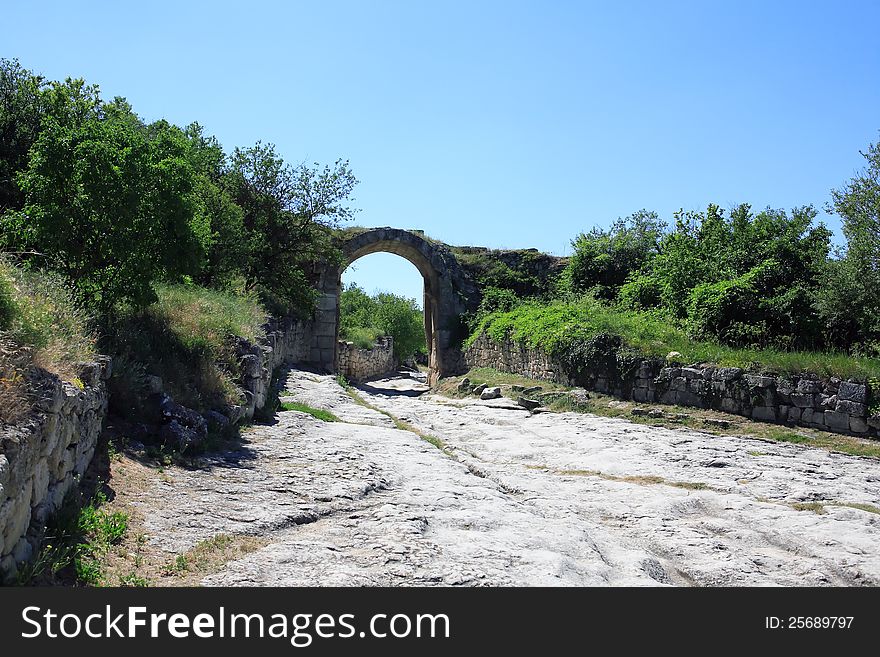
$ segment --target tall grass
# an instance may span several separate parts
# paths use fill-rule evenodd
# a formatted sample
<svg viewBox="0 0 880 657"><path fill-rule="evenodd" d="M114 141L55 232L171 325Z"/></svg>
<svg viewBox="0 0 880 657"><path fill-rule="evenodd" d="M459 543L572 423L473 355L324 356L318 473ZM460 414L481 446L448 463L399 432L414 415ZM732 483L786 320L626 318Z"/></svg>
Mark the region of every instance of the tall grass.
<svg viewBox="0 0 880 657"><path fill-rule="evenodd" d="M4 258L0 257L0 332L4 339L28 350L34 364L68 379L75 376L75 363L92 360L96 355L96 335L94 331L92 316L77 305L64 279L56 274L44 271L23 269Z"/></svg>
<svg viewBox="0 0 880 657"><path fill-rule="evenodd" d="M665 357L672 351L680 352L683 362L700 362L785 373L811 372L828 376L871 378L880 377L880 360L834 353L741 349L691 339L684 330L665 318L646 312L618 310L588 297L575 301L558 301L545 304L529 302L508 312L497 312L484 317L466 343L470 345L482 332L498 342L510 336L513 340L556 354L575 341L589 340L602 333L620 336L625 345L647 356Z"/></svg>
<svg viewBox="0 0 880 657"><path fill-rule="evenodd" d="M106 347L113 354L116 364L111 385L116 411L138 415L143 394L143 381L146 374L159 376L176 401L198 410L204 410L230 403L238 403L234 381L240 376L233 337L240 336L254 342L264 335L263 326L267 319L266 311L254 297L208 289L192 285L166 285L157 287L158 301L146 309L122 313L107 328Z"/></svg>

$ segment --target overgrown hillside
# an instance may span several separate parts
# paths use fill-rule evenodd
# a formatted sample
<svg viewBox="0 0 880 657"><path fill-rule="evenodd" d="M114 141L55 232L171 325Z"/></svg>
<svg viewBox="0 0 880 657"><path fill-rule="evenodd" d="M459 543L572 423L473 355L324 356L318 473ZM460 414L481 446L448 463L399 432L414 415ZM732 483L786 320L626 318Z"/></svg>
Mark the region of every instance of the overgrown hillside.
<svg viewBox="0 0 880 657"><path fill-rule="evenodd" d="M76 78L53 82L23 67L18 61L1 59L0 64L0 253L6 253L0 265L0 323L4 394L13 395L31 363L72 377L71 363L94 357L96 343L114 358L114 404L118 410L137 411L135 401L156 375L180 401L200 410L230 401L237 367L231 337L257 338L268 314L286 316L309 312L316 296L308 274L315 258L331 261L340 257L331 240L332 231L353 215L348 203L357 180L345 160L327 166L285 163L272 144L261 142L227 151L197 123L183 126L141 118L124 98L104 99L98 86Z"/></svg>

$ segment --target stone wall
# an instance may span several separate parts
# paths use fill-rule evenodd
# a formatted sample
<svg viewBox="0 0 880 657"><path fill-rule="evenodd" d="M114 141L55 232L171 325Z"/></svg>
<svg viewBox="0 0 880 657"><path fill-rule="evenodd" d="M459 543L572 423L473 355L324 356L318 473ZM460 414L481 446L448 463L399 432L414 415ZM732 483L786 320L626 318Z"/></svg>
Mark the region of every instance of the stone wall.
<svg viewBox="0 0 880 657"><path fill-rule="evenodd" d="M59 508L68 491L78 483L93 457L107 407L106 381L110 374L110 360L103 357L100 362L82 365L75 383L63 382L56 376L35 368L29 375L29 387L35 398L32 412L18 425L0 428L0 577L14 577L18 564L31 558L47 519Z"/></svg>
<svg viewBox="0 0 880 657"><path fill-rule="evenodd" d="M102 357L98 363L83 365L75 384L61 381L57 376L36 369L30 374L29 387L35 399L32 413L18 425L0 427L0 580L14 577L18 564L31 558L48 519L60 506L67 492L78 483L92 459L108 406L106 382L111 373L110 358ZM204 415L175 403L163 390L163 383L157 376L148 377L148 392L158 403L159 437L182 449L204 438L212 424L224 427L249 419L264 406L269 396L274 370L282 365L308 361L311 323L292 320L272 320L265 326L266 336L255 344L239 338L237 346L241 367L241 404L218 411L209 411Z"/></svg>
<svg viewBox="0 0 880 657"><path fill-rule="evenodd" d="M263 408L269 396L273 372L279 367L290 364L308 362L310 353L311 323L297 320L272 320L265 326L266 336L255 344L243 340L239 341L239 350L242 375L241 383L245 399L241 409L241 417L249 421L257 410ZM236 422L238 418L230 418Z"/></svg>
<svg viewBox="0 0 880 657"><path fill-rule="evenodd" d="M582 371L537 349L507 340L499 345L482 334L464 353L468 367L488 367L533 378L552 381L565 385L572 385L644 403L672 404L723 411L766 422L796 425L871 438L880 438L880 415L869 413L870 391L863 382L805 374L790 376L758 374L738 368L701 365L669 366L663 358L632 363L622 372L619 361L612 356L604 361L610 365Z"/></svg>
<svg viewBox="0 0 880 657"><path fill-rule="evenodd" d="M393 352L393 338L389 336L378 337L372 349L368 350L357 347L351 342L339 341L338 346L338 373L351 381L361 381L391 372L395 369L396 363Z"/></svg>

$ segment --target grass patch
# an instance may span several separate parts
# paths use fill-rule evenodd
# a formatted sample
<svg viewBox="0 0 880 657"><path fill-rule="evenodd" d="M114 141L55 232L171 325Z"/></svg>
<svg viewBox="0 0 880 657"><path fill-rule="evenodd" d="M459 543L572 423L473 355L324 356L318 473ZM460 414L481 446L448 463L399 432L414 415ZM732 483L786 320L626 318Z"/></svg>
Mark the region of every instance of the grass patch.
<svg viewBox="0 0 880 657"><path fill-rule="evenodd" d="M653 485L665 483L664 478L659 476L645 475L636 475L619 477L617 476L609 475L608 478L613 478L614 480L641 485Z"/></svg>
<svg viewBox="0 0 880 657"><path fill-rule="evenodd" d="M129 515L123 512L108 512L102 508L107 502L106 496L99 491L92 499L84 503L79 498L78 494L70 494L56 516L49 522L42 545L35 559L18 571L18 583L22 585L55 583L59 581L88 586L102 586L108 584L103 562L109 550L123 540L129 525Z"/></svg>
<svg viewBox="0 0 880 657"><path fill-rule="evenodd" d="M627 483L644 486L665 485L690 490L716 490L704 482L671 482L660 476L652 475L614 475L595 470L577 469L557 469L542 465L526 465L526 467L565 476L572 476L599 477L606 480Z"/></svg>
<svg viewBox="0 0 880 657"><path fill-rule="evenodd" d="M0 397L8 396L15 387L15 373L32 364L54 373L68 381L75 377L77 363L94 360L96 354L96 336L93 317L77 305L64 280L56 274L44 271L20 268L4 257L0 257L0 338L3 344L0 350ZM5 405L0 398L0 420L6 414L3 409ZM20 358L22 348L27 351L27 359Z"/></svg>
<svg viewBox="0 0 880 657"><path fill-rule="evenodd" d="M876 514L880 514L880 508L871 504L862 503L840 502L836 502L831 504L833 506L838 506L851 508L867 512Z"/></svg>
<svg viewBox="0 0 880 657"><path fill-rule="evenodd" d="M751 433L776 441L812 447L816 447L847 454L854 456L880 458L880 442L824 432L815 431L801 433L775 427L768 427L763 432L747 431Z"/></svg>
<svg viewBox="0 0 880 657"><path fill-rule="evenodd" d="M108 323L104 347L114 356L113 376L110 383L112 401L119 415L140 417L144 414L139 402L145 395L144 376L148 374L159 376L168 392L180 403L201 412L228 404L239 403L235 382L241 375L234 337L239 336L254 342L264 335L263 325L267 318L266 309L252 296L212 290L193 285L162 285L157 288L158 301L144 310L124 312Z"/></svg>
<svg viewBox="0 0 880 657"><path fill-rule="evenodd" d="M332 413L322 409L318 409L302 403L296 402L282 402L280 407L282 411L295 411L305 413L325 422L338 422L341 420Z"/></svg>
<svg viewBox="0 0 880 657"><path fill-rule="evenodd" d="M176 555L174 559L165 564L161 570L161 576L168 577L181 578L187 580L204 576L221 570L225 564L255 551L266 544L266 540L259 537L223 534L221 533L197 543L193 548L184 553Z"/></svg>
<svg viewBox="0 0 880 657"><path fill-rule="evenodd" d="M620 337L625 347L644 357L665 357L669 352L678 351L683 362L701 362L781 373L811 372L826 376L853 377L864 379L880 377L880 359L862 358L833 353L809 352L787 352L772 350L738 349L715 343L692 340L682 328L654 313L618 310L589 297L575 301L556 301L549 303L527 302L508 312L495 312L483 318L465 344L470 345L483 332L498 343L509 337L516 341L545 351L553 355L560 355L580 344L586 344L602 334Z"/></svg>
<svg viewBox="0 0 880 657"><path fill-rule="evenodd" d="M711 488L706 483L702 482L668 482L670 486L681 488L689 490L706 490Z"/></svg>
<svg viewBox="0 0 880 657"><path fill-rule="evenodd" d="M811 511L817 514L821 515L827 513L827 511L822 503L816 502L811 502L807 503L795 503L791 505L795 510L802 511Z"/></svg>

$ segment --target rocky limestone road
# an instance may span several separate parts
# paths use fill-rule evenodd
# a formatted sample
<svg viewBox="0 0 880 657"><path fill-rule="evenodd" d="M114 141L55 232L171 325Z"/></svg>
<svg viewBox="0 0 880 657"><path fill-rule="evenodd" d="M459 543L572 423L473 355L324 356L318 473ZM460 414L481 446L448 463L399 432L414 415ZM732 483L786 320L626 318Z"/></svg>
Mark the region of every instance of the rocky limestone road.
<svg viewBox="0 0 880 657"><path fill-rule="evenodd" d="M197 470L172 469L143 500L147 527L154 543L174 554L218 533L260 534L270 543L203 580L206 585L877 585L880 581L880 515L839 504L880 504L880 461L787 444L638 425L627 421L574 413L530 414L507 400L452 400L427 393L422 383L403 376L363 385L356 391L367 403L444 442L442 451L415 433L399 430L387 415L357 403L330 377L292 370L286 385L292 399L334 412L343 422L325 423L299 412L281 412L275 425L253 427L242 450L213 457ZM826 514L794 509L793 503L823 502Z"/></svg>

